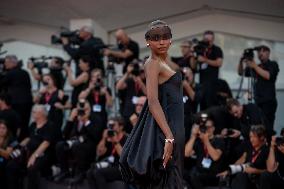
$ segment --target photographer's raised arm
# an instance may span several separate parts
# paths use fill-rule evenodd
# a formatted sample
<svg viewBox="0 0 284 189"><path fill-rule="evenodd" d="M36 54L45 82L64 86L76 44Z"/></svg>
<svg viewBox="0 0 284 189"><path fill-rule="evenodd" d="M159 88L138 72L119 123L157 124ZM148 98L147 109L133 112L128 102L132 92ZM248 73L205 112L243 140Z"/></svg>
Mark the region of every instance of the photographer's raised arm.
<svg viewBox="0 0 284 189"><path fill-rule="evenodd" d="M128 49L127 49L124 51L114 51L107 49L104 50L104 55L109 56L113 56L117 58L121 58L125 59L133 55L133 52Z"/></svg>
<svg viewBox="0 0 284 189"><path fill-rule="evenodd" d="M209 138L207 138L202 142L204 142L206 147L208 151L208 153L210 156L214 161L218 161L220 158L223 152L219 149L213 147L211 143L210 142Z"/></svg>
<svg viewBox="0 0 284 189"><path fill-rule="evenodd" d="M75 87L83 83L87 82L89 77L88 73L84 72L80 74L77 78L74 78L73 73L70 67L69 67L66 69L68 82L69 82L71 86Z"/></svg>
<svg viewBox="0 0 284 189"><path fill-rule="evenodd" d="M267 168L268 172L272 172L271 173L275 171L277 168L278 167L275 156L276 138L274 135L271 140L270 149L268 157L266 164L267 164Z"/></svg>
<svg viewBox="0 0 284 189"><path fill-rule="evenodd" d="M121 79L119 79L116 85L116 89L118 90L122 90L126 88L127 87L126 80L128 77L129 73L127 72L126 72Z"/></svg>

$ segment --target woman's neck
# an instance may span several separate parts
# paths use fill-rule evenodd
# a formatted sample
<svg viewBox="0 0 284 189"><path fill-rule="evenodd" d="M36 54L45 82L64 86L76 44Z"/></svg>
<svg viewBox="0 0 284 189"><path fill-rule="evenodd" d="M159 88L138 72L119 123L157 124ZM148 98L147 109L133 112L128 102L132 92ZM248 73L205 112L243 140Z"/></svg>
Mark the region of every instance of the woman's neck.
<svg viewBox="0 0 284 189"><path fill-rule="evenodd" d="M151 57L155 59L159 59L163 61L167 61L166 60L168 56L168 54L167 53L163 54L157 54L152 52Z"/></svg>
<svg viewBox="0 0 284 189"><path fill-rule="evenodd" d="M48 121L45 119L40 119L34 122L36 122L36 127L39 128L43 127L43 125Z"/></svg>
<svg viewBox="0 0 284 189"><path fill-rule="evenodd" d="M56 91L56 87L54 86L49 86L51 87L47 87L47 89L48 93L52 93L52 92Z"/></svg>

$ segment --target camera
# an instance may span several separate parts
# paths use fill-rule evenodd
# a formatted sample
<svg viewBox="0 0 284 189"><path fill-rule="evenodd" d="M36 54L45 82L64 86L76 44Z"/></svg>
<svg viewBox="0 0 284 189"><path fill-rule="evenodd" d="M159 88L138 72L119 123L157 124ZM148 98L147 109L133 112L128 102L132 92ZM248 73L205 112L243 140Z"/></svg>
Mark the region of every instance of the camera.
<svg viewBox="0 0 284 189"><path fill-rule="evenodd" d="M276 144L277 146L284 145L284 137L276 137Z"/></svg>
<svg viewBox="0 0 284 189"><path fill-rule="evenodd" d="M37 70L42 70L44 68L48 68L49 66L48 62L47 61L53 58L51 57L42 56L40 57L32 57L28 59L31 61L35 68L39 69Z"/></svg>
<svg viewBox="0 0 284 189"><path fill-rule="evenodd" d="M250 166L250 163L246 163L248 164L233 165L229 165L229 169L228 170L230 175L231 175L242 172L244 171L246 167Z"/></svg>
<svg viewBox="0 0 284 189"><path fill-rule="evenodd" d="M84 116L85 114L85 100L84 99L80 99L79 102L78 112L78 116Z"/></svg>
<svg viewBox="0 0 284 189"><path fill-rule="evenodd" d="M228 128L227 131L227 135L225 136L229 136L234 134L234 130L232 128Z"/></svg>
<svg viewBox="0 0 284 189"><path fill-rule="evenodd" d="M113 156L110 156L101 161L97 163L95 163L95 169L100 169L109 167L113 164L115 159L114 158Z"/></svg>
<svg viewBox="0 0 284 189"><path fill-rule="evenodd" d="M207 127L205 125L207 121L209 116L207 116L209 115L205 113L201 113L200 116L198 116L195 122L195 123L199 125L199 129L201 133L206 133L207 129Z"/></svg>
<svg viewBox="0 0 284 189"><path fill-rule="evenodd" d="M107 135L108 137L112 137L115 136L116 132L117 131L113 130L114 124L115 123L112 122L108 123L107 128Z"/></svg>
<svg viewBox="0 0 284 189"><path fill-rule="evenodd" d="M245 49L243 53L242 60L250 60L250 61L254 59L254 51L258 51L262 48L260 47L256 47L252 48L249 48Z"/></svg>
<svg viewBox="0 0 284 189"><path fill-rule="evenodd" d="M102 82L101 78L97 78L97 80L95 84L94 89L95 91L99 92L101 88L101 82Z"/></svg>
<svg viewBox="0 0 284 189"><path fill-rule="evenodd" d="M18 145L17 145L11 153L10 156L11 159L21 159L26 157L27 155L27 151L25 147Z"/></svg>
<svg viewBox="0 0 284 189"><path fill-rule="evenodd" d="M135 76L139 76L140 74L140 67L139 63L133 63L133 71L132 69L131 74L133 74Z"/></svg>
<svg viewBox="0 0 284 189"><path fill-rule="evenodd" d="M82 41L79 36L78 31L79 30L74 30L76 31L64 31L60 33L60 37L56 35L52 35L51 38L51 44L55 45L58 44L62 44L62 42L61 37L65 37L68 38L69 42L74 45L80 45Z"/></svg>
<svg viewBox="0 0 284 189"><path fill-rule="evenodd" d="M71 139L66 141L67 146L66 144L67 149L73 148L71 147L77 144L83 143L85 140L83 136L78 136L77 138L77 136L72 138Z"/></svg>
<svg viewBox="0 0 284 189"><path fill-rule="evenodd" d="M198 39L194 38L192 41L193 44L195 44L194 48L195 56L195 57L200 56L204 56L204 55L206 51L209 46L209 42L205 41L199 41Z"/></svg>

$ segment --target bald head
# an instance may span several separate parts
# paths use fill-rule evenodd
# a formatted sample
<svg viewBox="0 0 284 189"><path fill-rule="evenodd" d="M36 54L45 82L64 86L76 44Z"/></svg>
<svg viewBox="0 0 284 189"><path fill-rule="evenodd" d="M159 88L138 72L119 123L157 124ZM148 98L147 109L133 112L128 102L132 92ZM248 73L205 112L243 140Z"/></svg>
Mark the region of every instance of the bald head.
<svg viewBox="0 0 284 189"><path fill-rule="evenodd" d="M128 44L129 40L129 38L126 32L122 29L118 29L115 34L115 36L117 40L117 42L126 45L124 44Z"/></svg>

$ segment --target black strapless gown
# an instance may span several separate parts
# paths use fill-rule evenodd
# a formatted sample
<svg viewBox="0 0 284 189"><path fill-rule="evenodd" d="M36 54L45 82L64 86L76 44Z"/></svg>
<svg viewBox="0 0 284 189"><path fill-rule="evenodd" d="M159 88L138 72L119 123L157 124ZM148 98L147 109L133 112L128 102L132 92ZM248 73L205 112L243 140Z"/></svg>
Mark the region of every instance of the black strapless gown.
<svg viewBox="0 0 284 189"><path fill-rule="evenodd" d="M162 189L182 189L182 176L184 152L184 114L184 107L182 97L183 93L182 90L182 77L180 72L177 72L165 82L159 85L159 100L170 128L174 136L175 140L173 154L172 153L173 158L169 161L165 170L162 165L163 160L162 158L164 150L165 137L149 110L148 104L147 100L140 115L138 122L128 137L123 149L120 159L120 169L124 180L129 183L132 183L141 188Z"/></svg>

